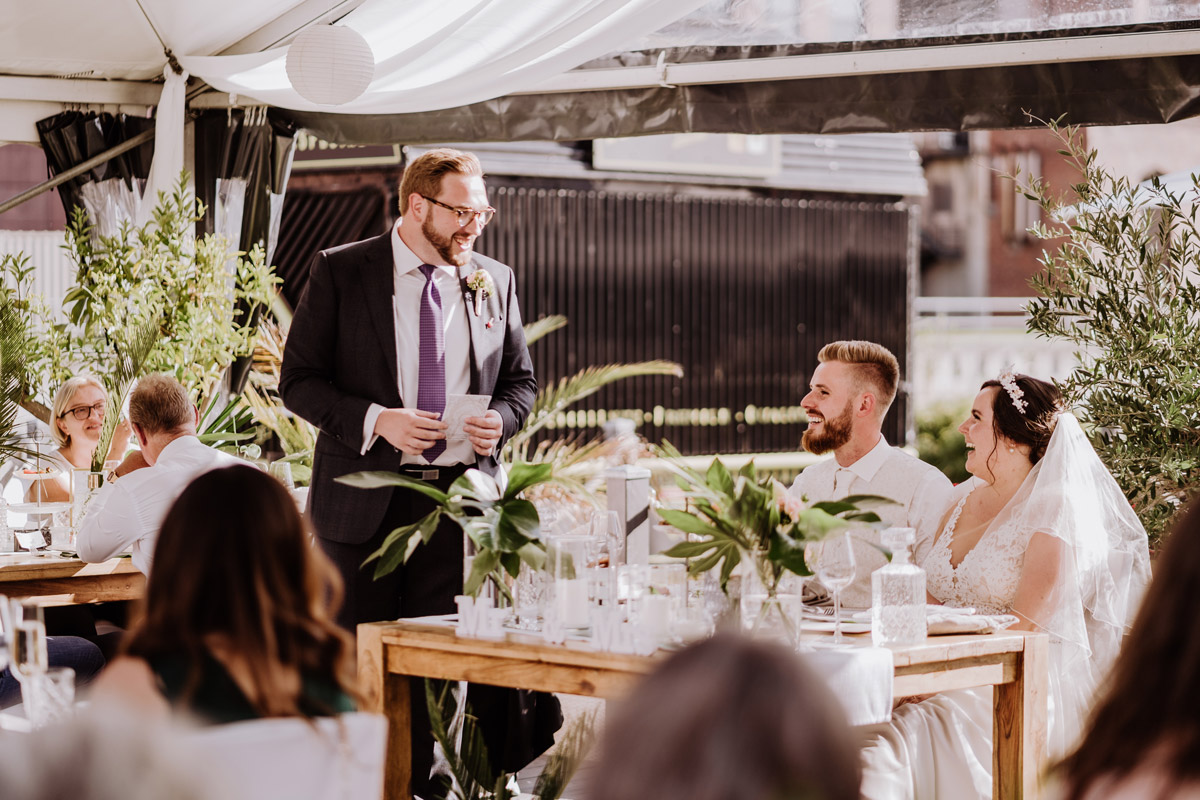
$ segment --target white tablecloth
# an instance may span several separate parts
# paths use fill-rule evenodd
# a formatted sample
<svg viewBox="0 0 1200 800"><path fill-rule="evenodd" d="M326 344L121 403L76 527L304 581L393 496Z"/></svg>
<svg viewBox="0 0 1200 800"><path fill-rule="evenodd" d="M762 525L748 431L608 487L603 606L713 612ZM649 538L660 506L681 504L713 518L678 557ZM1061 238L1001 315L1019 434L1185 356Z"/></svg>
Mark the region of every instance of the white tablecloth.
<svg viewBox="0 0 1200 800"><path fill-rule="evenodd" d="M844 648L819 648L802 653L802 657L827 683L831 691L843 706L850 724L856 726L885 723L890 721L893 702L893 658L889 649L869 646L848 646Z"/></svg>

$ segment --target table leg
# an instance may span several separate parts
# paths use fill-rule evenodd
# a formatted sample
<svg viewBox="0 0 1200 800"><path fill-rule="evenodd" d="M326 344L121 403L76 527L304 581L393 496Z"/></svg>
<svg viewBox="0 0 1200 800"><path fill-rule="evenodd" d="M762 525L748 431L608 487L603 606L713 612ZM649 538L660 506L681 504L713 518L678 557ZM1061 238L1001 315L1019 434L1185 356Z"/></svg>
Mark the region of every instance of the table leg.
<svg viewBox="0 0 1200 800"><path fill-rule="evenodd" d="M1023 652L1015 670L1016 676L1014 682L995 685L994 692L993 800L1014 800L1037 797L1041 772L1046 754L1048 682L1048 639L1044 636L1025 637Z"/></svg>
<svg viewBox="0 0 1200 800"><path fill-rule="evenodd" d="M407 800L412 797L411 780L411 701L410 681L407 676L391 673L386 670L386 657L381 637L382 628L372 623L358 626L357 635L357 664L359 688L364 695L363 710L383 714L387 717L388 725L383 797L387 800Z"/></svg>

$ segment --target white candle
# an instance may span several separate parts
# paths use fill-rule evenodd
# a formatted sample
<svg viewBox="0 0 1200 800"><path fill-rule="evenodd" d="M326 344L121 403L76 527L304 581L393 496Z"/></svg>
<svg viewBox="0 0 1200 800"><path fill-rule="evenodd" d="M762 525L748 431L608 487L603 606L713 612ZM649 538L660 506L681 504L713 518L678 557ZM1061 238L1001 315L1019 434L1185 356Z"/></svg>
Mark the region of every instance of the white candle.
<svg viewBox="0 0 1200 800"><path fill-rule="evenodd" d="M566 627L571 628L587 627L589 623L589 606L587 581L582 579L558 579L555 583L555 595L561 623Z"/></svg>
<svg viewBox="0 0 1200 800"><path fill-rule="evenodd" d="M669 630L670 614L670 598L664 595L646 594L640 600L641 604L639 624L647 631L661 641L666 639Z"/></svg>

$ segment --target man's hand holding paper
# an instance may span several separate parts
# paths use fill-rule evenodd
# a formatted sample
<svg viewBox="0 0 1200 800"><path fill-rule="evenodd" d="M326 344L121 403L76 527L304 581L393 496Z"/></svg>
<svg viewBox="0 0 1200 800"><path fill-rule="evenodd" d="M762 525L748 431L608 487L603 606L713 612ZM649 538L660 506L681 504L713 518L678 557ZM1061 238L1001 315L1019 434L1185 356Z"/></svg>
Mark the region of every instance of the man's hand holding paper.
<svg viewBox="0 0 1200 800"><path fill-rule="evenodd" d="M502 433L502 419L497 411L488 409L491 399L489 395L449 395L441 420L447 424L447 439L469 439L476 453L482 456L492 455Z"/></svg>

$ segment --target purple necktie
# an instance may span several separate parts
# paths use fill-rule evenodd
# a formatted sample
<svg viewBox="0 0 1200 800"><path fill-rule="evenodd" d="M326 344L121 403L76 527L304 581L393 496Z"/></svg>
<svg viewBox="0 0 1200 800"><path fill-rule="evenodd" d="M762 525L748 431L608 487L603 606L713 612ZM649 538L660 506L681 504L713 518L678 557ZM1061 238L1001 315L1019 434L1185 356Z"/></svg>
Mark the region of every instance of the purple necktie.
<svg viewBox="0 0 1200 800"><path fill-rule="evenodd" d="M445 349L441 297L433 279L436 267L426 264L419 267L427 281L421 297L420 316L420 362L418 378L417 408L442 414L445 410L446 396ZM445 450L445 440L438 440L422 453L430 464Z"/></svg>

